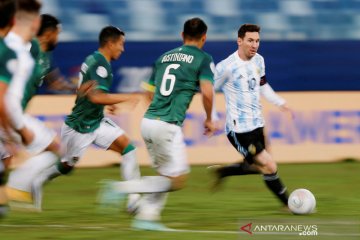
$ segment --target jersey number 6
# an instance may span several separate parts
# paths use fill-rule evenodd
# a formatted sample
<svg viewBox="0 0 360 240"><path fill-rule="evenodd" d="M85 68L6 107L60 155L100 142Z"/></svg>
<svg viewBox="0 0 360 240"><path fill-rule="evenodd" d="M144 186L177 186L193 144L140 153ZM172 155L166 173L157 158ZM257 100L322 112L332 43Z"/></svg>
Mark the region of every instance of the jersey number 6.
<svg viewBox="0 0 360 240"><path fill-rule="evenodd" d="M180 64L171 64L167 66L163 75L163 76L160 88L160 93L164 96L169 96L173 90L175 84L176 78L177 77L173 74L171 74L169 73L171 69L175 69L175 70L180 67ZM169 83L168 85L168 81L170 81Z"/></svg>

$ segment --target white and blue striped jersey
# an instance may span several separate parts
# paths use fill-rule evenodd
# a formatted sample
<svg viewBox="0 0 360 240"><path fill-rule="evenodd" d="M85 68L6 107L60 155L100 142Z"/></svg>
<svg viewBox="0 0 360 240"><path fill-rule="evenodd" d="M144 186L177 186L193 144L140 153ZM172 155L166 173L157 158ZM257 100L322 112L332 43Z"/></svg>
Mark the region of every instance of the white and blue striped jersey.
<svg viewBox="0 0 360 240"><path fill-rule="evenodd" d="M261 93L271 102L277 105L281 105L286 102L276 94L266 82L265 73L265 67L264 58L259 54L257 54L248 61L245 61L240 58L237 51L216 65L215 88L217 90L222 89L224 93L226 102L226 126L225 130L227 134L231 131L238 133L242 133L249 132L257 128L264 126L264 119L262 113L262 108L260 100L260 95Z"/></svg>

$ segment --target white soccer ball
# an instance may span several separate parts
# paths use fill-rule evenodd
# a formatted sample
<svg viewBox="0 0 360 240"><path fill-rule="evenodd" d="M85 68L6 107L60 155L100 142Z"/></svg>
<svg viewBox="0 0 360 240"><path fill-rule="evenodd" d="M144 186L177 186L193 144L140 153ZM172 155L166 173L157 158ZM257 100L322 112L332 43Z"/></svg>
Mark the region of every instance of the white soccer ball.
<svg viewBox="0 0 360 240"><path fill-rule="evenodd" d="M288 201L288 206L291 212L295 214L308 214L313 213L316 206L316 200L314 196L309 190L305 189L295 189L290 195Z"/></svg>

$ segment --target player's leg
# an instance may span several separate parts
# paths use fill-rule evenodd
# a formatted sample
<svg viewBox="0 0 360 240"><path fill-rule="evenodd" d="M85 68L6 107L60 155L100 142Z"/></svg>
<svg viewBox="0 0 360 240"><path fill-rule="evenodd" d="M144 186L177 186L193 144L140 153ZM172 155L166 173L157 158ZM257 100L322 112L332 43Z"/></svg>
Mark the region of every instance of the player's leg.
<svg viewBox="0 0 360 240"><path fill-rule="evenodd" d="M140 178L140 172L138 162L136 156L136 147L132 144L130 139L120 127L109 118L104 118L101 122L99 128L95 132L96 138L94 144L107 150L111 150L119 153L122 157L120 168L121 175L124 180L132 180ZM131 194L128 196L127 211L131 214L135 212L137 208L138 202L140 198L140 194Z"/></svg>
<svg viewBox="0 0 360 240"><path fill-rule="evenodd" d="M185 146L182 135L181 128L175 125L160 121L147 119L143 119L141 128L142 134L148 150L151 156L153 166L158 172L160 176L148 176L132 181L118 182L115 184L117 189L125 193L137 192L141 193L164 192L181 189L183 187L186 177L185 177L189 170L185 155Z"/></svg>
<svg viewBox="0 0 360 240"><path fill-rule="evenodd" d="M28 115L24 115L24 121L26 128L30 129L34 133L33 139L29 144L25 145L27 150L34 155L34 156L26 160L25 163L10 173L9 178L8 185L9 199L14 202L27 202L32 203L33 199L32 192L32 182L35 177L37 177L40 172L54 164L59 158L58 154L47 150L51 146L52 146L56 135L54 131L46 127L43 122L39 121L39 120Z"/></svg>
<svg viewBox="0 0 360 240"><path fill-rule="evenodd" d="M276 163L272 157L265 148L265 141L262 127L255 132L254 136L257 141L253 145L255 149L253 154L254 164L256 165L263 175L263 178L265 182L267 187L272 191L285 206L287 206L288 198L288 194L285 186L278 175L277 167Z"/></svg>
<svg viewBox="0 0 360 240"><path fill-rule="evenodd" d="M185 185L187 175L190 170L186 158L186 151L181 128L175 125L155 120L143 119L141 129L143 138L145 142L151 158L153 167L157 170L160 176L153 176L151 180L142 185L152 190L153 193L144 194L138 213L136 216L132 226L137 229L158 230L170 230L158 222L161 220L161 213L165 205L166 201L167 192L182 189ZM151 181L158 181L158 184L151 184ZM146 179L144 176L144 182Z"/></svg>
<svg viewBox="0 0 360 240"><path fill-rule="evenodd" d="M153 166L158 172L160 176L145 176L140 179L120 182L109 182L108 190L127 194L132 193L144 193L133 227L138 228L152 230L166 230L167 228L157 222L161 214L161 210L165 204L166 196L166 192L177 190L183 188L186 178L186 176L189 171L189 167L186 161L185 152L185 146L182 135L181 128L175 125L155 120L143 119L141 127L141 131L152 160Z"/></svg>
<svg viewBox="0 0 360 240"><path fill-rule="evenodd" d="M8 208L8 198L6 192L5 183L6 185L6 173L12 157L10 154L6 149L0 141L0 218L5 216L7 214Z"/></svg>
<svg viewBox="0 0 360 240"><path fill-rule="evenodd" d="M86 134L82 134L77 132L65 124L63 124L61 131L61 139L63 150L63 156L60 161L57 161L53 164L47 168L41 171L38 175L32 182L32 188L34 192L34 196L36 200L35 203L37 207L41 207L42 203L42 188L45 183L59 176L67 174L71 172L75 165L83 154L87 148L95 139L94 134L90 133ZM57 142L49 146L49 150L55 151L57 148Z"/></svg>
<svg viewBox="0 0 360 240"><path fill-rule="evenodd" d="M246 133L241 133L229 132L227 135L229 141L232 145L238 152L244 156L244 160L237 163L226 165L225 166L217 165L210 166L209 169L213 173L214 177L211 188L214 192L219 189L225 177L240 175L259 174L261 173L257 166L258 165L253 164L253 159L250 152L248 148L252 144L253 134L252 132Z"/></svg>

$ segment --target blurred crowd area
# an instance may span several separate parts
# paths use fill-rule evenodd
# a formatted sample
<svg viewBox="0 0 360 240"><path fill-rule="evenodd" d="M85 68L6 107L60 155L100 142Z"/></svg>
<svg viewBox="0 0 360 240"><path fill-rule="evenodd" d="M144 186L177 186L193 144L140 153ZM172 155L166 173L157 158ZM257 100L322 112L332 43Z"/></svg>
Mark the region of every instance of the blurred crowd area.
<svg viewBox="0 0 360 240"><path fill-rule="evenodd" d="M354 0L74 0L52 0L44 2L43 12L47 12L57 16L63 21L63 32L60 37L64 41L87 41L96 40L98 32L104 25L112 24L121 27L126 31L128 39L137 41L168 40L178 39L180 30L185 19L195 16L203 18L209 26L209 40L224 40L233 39L236 30L241 23L255 23L262 26L262 39L267 40L329 40L360 39L360 0Z"/></svg>
<svg viewBox="0 0 360 240"><path fill-rule="evenodd" d="M58 47L54 52L54 60L66 80L75 88L77 84L80 66L84 59L98 47L97 40L100 29L107 25L114 25L123 29L126 33L126 50L119 60L112 63L114 76L111 92L142 92L140 85L150 77L152 64L162 53L181 44L181 33L184 21L195 16L204 19L209 28L205 51L209 52L217 63L236 50L237 30L242 23L255 23L261 26L261 44L259 53L265 57L267 69L266 75L276 91L337 91L360 90L360 73L357 69L360 50L360 0L48 0L44 2L43 12L57 16L63 24ZM55 93L66 94L75 92L64 90L54 92L42 87L39 94L51 94Z"/></svg>

